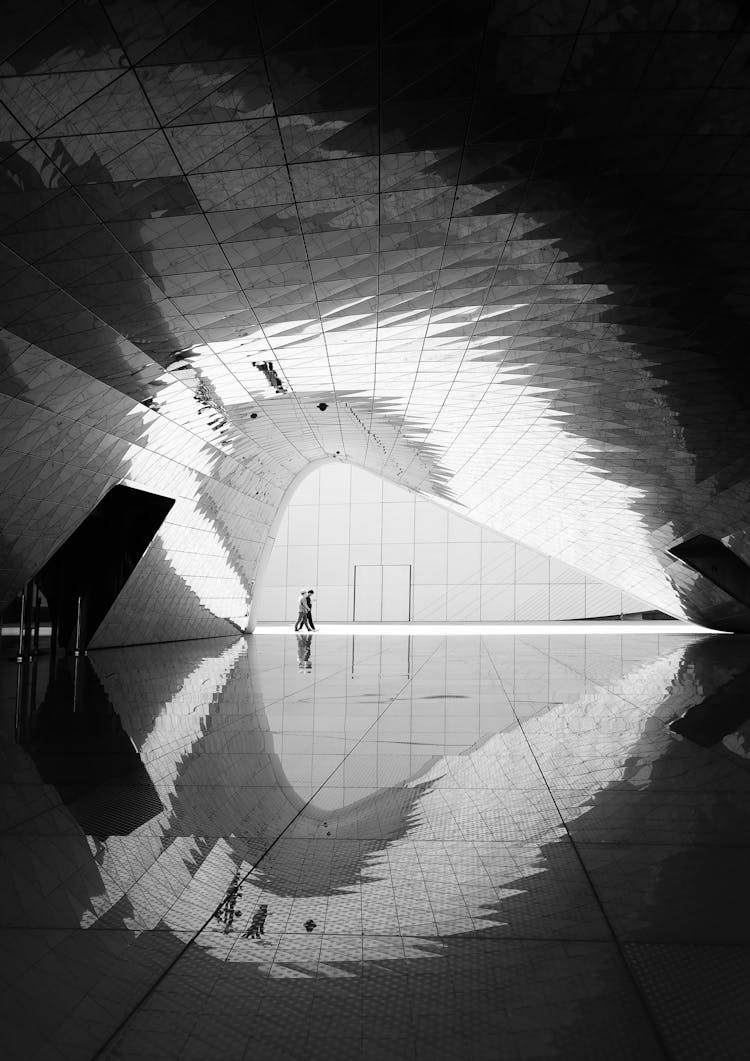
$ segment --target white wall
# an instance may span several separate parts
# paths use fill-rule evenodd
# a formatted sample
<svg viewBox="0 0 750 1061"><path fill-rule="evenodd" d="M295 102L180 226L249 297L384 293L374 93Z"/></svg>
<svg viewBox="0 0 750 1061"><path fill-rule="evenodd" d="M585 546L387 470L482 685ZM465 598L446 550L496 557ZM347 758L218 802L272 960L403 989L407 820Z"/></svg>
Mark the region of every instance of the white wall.
<svg viewBox="0 0 750 1061"><path fill-rule="evenodd" d="M356 564L412 564L412 621L526 621L591 617L644 610L650 606L571 567L460 517L440 506L357 467L334 463L317 468L297 489L283 518L259 594L257 618L260 622L294 621L300 588L315 588L313 618L322 621L352 621L354 569Z"/></svg>

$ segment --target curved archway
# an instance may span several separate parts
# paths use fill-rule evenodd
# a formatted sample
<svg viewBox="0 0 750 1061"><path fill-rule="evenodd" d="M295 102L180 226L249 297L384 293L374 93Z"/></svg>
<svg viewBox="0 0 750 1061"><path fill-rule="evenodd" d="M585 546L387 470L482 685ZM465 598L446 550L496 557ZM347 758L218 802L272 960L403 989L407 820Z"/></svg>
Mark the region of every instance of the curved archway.
<svg viewBox="0 0 750 1061"><path fill-rule="evenodd" d="M300 586L315 586L315 623L496 623L618 618L651 610L653 605L503 533L471 519L429 496L348 459L311 461L286 489L265 544L255 586L252 624L290 624L296 616L296 602ZM288 533L284 518L289 512Z"/></svg>
<svg viewBox="0 0 750 1061"><path fill-rule="evenodd" d="M316 460L311 460L291 481L285 490L267 534L265 542L258 562L249 611L247 627L247 633L252 633L255 629L257 614L257 604L259 591L262 586L281 522L289 506L290 501L303 481L307 478L318 468L325 465L336 463L335 458L321 458Z"/></svg>

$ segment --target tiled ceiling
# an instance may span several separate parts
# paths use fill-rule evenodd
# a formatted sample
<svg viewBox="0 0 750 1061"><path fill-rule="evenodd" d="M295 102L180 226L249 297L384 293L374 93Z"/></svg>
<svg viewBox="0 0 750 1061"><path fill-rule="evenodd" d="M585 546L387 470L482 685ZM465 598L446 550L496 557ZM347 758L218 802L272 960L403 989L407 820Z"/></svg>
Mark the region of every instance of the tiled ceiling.
<svg viewBox="0 0 750 1061"><path fill-rule="evenodd" d="M673 612L709 618L728 605L723 594L664 554L673 541L697 531L722 538L750 561L747 354L750 131L750 16L740 3L578 0L529 2L246 3L185 0L48 0L5 12L0 75L0 313L8 333L112 387L242 464L262 454L282 487L312 459L344 458L440 499L471 517ZM13 357L1 353L3 386L13 379Z"/></svg>

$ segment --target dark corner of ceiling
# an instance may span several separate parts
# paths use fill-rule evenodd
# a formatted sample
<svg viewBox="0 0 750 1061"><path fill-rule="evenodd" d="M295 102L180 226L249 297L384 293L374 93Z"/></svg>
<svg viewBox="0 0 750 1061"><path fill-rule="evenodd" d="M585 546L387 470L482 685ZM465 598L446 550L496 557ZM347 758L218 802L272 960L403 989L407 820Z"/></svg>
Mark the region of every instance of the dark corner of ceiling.
<svg viewBox="0 0 750 1061"><path fill-rule="evenodd" d="M707 616L707 621L718 629L730 629L739 632L750 632L750 565L721 541L704 534L697 534L669 548L666 553L692 569L736 602L732 612L717 621L718 616Z"/></svg>

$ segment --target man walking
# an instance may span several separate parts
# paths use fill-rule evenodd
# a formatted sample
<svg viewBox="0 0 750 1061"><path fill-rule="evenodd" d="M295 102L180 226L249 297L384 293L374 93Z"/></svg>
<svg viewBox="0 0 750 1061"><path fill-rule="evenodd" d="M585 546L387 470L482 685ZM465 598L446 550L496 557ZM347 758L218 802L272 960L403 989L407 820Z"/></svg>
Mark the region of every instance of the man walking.
<svg viewBox="0 0 750 1061"><path fill-rule="evenodd" d="M298 618L295 627L295 631L299 631L303 625L310 629L308 617L310 609L305 590L301 590L298 602Z"/></svg>
<svg viewBox="0 0 750 1061"><path fill-rule="evenodd" d="M312 630L316 629L312 620L312 615L311 611L312 607L312 597L314 593L313 589L309 589L306 596L307 610L307 623L308 629Z"/></svg>

